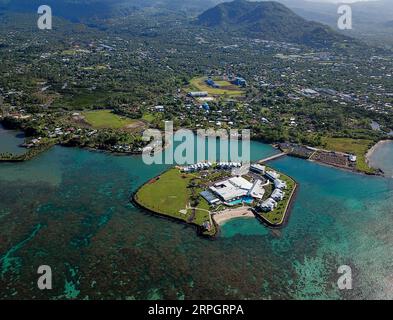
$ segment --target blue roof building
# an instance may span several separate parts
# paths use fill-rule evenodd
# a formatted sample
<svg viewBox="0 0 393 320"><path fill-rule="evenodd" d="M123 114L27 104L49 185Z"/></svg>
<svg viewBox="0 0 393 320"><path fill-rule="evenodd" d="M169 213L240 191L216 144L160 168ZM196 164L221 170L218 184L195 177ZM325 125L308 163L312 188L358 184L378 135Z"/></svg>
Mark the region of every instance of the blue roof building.
<svg viewBox="0 0 393 320"><path fill-rule="evenodd" d="M219 85L215 83L215 81L210 78L206 80L205 79L205 83L209 86L214 88L218 88L220 87Z"/></svg>
<svg viewBox="0 0 393 320"><path fill-rule="evenodd" d="M240 77L236 77L235 80L232 81L232 84L239 86L245 86L247 85L247 81L244 78Z"/></svg>

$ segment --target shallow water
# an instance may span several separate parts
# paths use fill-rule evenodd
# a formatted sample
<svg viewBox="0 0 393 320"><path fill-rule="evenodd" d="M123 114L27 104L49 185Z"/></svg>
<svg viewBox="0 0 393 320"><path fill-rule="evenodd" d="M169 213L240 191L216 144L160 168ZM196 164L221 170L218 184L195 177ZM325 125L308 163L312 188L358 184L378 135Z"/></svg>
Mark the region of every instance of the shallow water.
<svg viewBox="0 0 393 320"><path fill-rule="evenodd" d="M22 132L15 130L6 130L0 123L0 154L3 153L11 153L17 155L23 154L26 150L26 149L19 146L23 143L24 143L24 135Z"/></svg>
<svg viewBox="0 0 393 320"><path fill-rule="evenodd" d="M138 187L167 168L165 165L147 166L137 157L121 157L75 149L55 147L28 163L0 165L0 298L98 299L107 298L136 299L189 299L236 298L267 299L302 298L393 298L393 236L391 230L393 219L393 179L358 175L293 158L284 158L271 162L272 166L294 177L300 184L299 192L287 227L280 232L272 232L251 219L237 219L224 224L221 236L215 242L199 238L192 228L143 213L130 204L129 197ZM337 289L337 267L343 264L351 265L354 275L353 291L344 292ZM52 266L54 288L50 291L40 291L36 286L38 265ZM252 143L253 159L263 158L275 152L270 146Z"/></svg>
<svg viewBox="0 0 393 320"><path fill-rule="evenodd" d="M378 145L376 149L369 159L371 166L382 169L387 177L389 177L393 178L393 141L389 141Z"/></svg>

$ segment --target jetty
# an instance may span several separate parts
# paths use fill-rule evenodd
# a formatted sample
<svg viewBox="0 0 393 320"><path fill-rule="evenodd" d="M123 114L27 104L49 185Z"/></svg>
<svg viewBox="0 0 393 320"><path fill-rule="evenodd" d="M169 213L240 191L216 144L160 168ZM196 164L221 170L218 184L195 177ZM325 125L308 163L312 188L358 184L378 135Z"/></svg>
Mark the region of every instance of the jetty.
<svg viewBox="0 0 393 320"><path fill-rule="evenodd" d="M277 154L261 160L259 161L257 162L261 164L263 163L277 159L287 155L287 153L283 152L278 154Z"/></svg>

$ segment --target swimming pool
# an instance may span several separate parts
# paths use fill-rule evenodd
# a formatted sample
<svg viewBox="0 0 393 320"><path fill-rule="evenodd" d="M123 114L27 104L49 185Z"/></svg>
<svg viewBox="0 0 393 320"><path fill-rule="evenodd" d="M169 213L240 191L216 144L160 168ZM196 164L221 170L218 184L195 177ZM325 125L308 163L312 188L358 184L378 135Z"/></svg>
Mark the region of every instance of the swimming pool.
<svg viewBox="0 0 393 320"><path fill-rule="evenodd" d="M239 199L235 200L234 200L230 202L228 202L228 205L233 206L238 205L244 203L248 204L252 204L254 201L254 199L252 197L246 196Z"/></svg>

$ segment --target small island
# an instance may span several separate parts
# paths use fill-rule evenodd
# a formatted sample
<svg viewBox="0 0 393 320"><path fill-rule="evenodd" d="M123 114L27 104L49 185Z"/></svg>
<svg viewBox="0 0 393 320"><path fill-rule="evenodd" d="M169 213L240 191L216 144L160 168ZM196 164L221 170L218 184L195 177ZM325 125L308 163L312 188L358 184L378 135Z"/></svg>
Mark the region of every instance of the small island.
<svg viewBox="0 0 393 320"><path fill-rule="evenodd" d="M138 189L134 194L132 198L133 203L151 213L186 223L196 227L200 235L213 238L218 234L220 225L233 218L255 218L265 225L271 228L282 228L287 221L297 187L297 183L290 177L262 164L262 162L252 164L248 167L236 162L221 162L215 163L203 162L183 167L173 167L159 176L152 179Z"/></svg>

